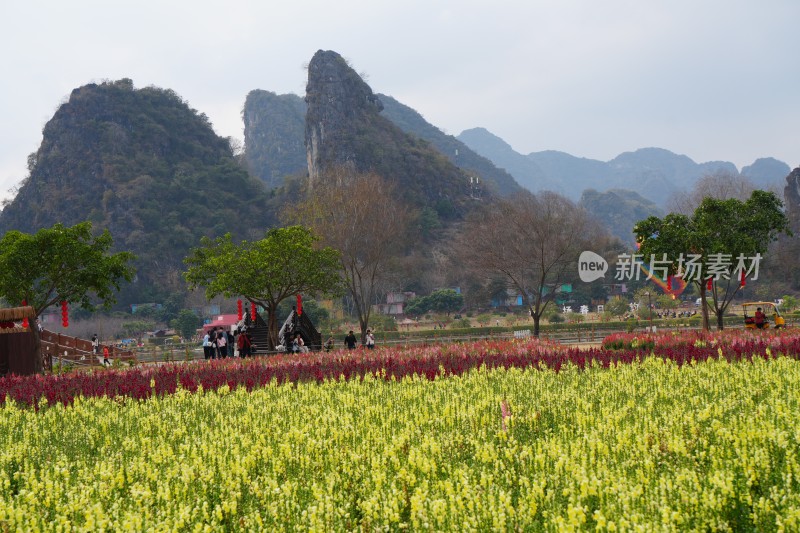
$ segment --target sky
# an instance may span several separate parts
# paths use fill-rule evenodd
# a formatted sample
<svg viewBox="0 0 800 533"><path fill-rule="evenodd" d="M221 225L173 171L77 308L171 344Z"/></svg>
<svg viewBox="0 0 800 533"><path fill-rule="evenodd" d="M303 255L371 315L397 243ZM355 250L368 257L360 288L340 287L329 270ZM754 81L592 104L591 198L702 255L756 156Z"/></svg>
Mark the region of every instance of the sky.
<svg viewBox="0 0 800 533"><path fill-rule="evenodd" d="M127 0L0 0L0 200L13 197L13 189L27 174L27 155L39 149L42 128L75 87L129 77L137 88L152 86L172 89L211 120L218 135L243 138L241 112L247 93L255 89L304 95L307 63L318 49L333 50L344 56L376 92L387 94L420 112L428 121L453 136L468 128L484 127L522 153L551 150L607 161L626 151L655 146L686 155L698 162L728 160L740 168L761 157L775 157L794 168L800 164L800 44L797 34L800 0L522 0L439 0L371 1L233 0L215 1Z"/></svg>

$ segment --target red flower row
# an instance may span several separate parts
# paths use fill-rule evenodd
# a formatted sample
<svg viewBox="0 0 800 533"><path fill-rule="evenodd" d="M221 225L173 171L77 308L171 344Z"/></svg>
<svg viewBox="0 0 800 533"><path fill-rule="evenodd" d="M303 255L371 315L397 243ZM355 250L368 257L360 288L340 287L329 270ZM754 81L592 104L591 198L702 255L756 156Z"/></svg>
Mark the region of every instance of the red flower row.
<svg viewBox="0 0 800 533"><path fill-rule="evenodd" d="M635 349L614 350L599 348L584 350L532 340L494 341L412 348L384 348L371 351L340 351L329 353L277 356L241 360L231 359L192 363L179 363L124 370L104 370L91 373L77 372L61 375L8 376L0 379L0 404L9 399L24 405L37 406L41 398L46 398L48 403L70 404L76 397L120 396L137 399L174 393L179 387L191 391L216 389L224 385L234 388L242 386L248 390L271 383L311 381L321 382L328 379L359 379L370 373L388 379L417 375L431 379L443 375L458 375L484 365L488 368L532 368L559 370L568 363L583 370L587 365L606 366L639 362L652 351ZM691 361L702 361L723 357L729 361L750 360L754 357L771 358L781 354L795 358L800 354L800 335L779 337L754 335L747 338L738 337L735 343L714 342L674 345L656 343L652 355L681 365Z"/></svg>

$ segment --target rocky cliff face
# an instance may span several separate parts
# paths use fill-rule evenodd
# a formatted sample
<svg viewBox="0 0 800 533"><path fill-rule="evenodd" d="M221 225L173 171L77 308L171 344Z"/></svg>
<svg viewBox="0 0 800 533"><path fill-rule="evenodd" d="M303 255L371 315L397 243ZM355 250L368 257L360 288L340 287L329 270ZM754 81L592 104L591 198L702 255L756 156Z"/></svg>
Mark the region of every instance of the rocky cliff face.
<svg viewBox="0 0 800 533"><path fill-rule="evenodd" d="M786 178L787 183L784 192L784 199L792 230L796 235L800 235L800 167L793 170Z"/></svg>
<svg viewBox="0 0 800 533"><path fill-rule="evenodd" d="M254 90L247 95L243 112L245 145L245 161L251 174L262 179L270 189L282 185L285 176L303 174L308 171L304 139L306 105L302 98L293 94L278 95L265 90Z"/></svg>
<svg viewBox="0 0 800 533"><path fill-rule="evenodd" d="M306 95L307 110L305 132L309 176L312 181L319 179L327 167L356 165L359 153L357 142L352 136L362 133L373 125L383 107L380 101L373 93L371 89L357 74L337 52L320 50L313 56L308 68L308 81Z"/></svg>
<svg viewBox="0 0 800 533"><path fill-rule="evenodd" d="M337 53L330 51L318 51L309 63L306 101L308 106L306 116L305 139L309 174L312 186L316 180L326 179L326 173L334 168L345 167L361 173L374 172L395 183L407 201L416 207L434 209L442 219L458 218L477 195L470 187L470 177L425 141L415 136L407 134L380 113L384 106L371 89Z"/></svg>

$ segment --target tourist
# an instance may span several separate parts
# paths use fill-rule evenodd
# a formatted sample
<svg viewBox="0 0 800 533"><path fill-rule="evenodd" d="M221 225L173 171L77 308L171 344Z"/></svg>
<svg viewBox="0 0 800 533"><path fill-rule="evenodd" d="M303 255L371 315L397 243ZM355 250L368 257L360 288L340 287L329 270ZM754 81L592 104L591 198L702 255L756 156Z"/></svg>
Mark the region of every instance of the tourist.
<svg viewBox="0 0 800 533"><path fill-rule="evenodd" d="M366 347L369 349L374 349L375 345L375 339L374 334L370 331L372 330L368 329L366 335Z"/></svg>
<svg viewBox="0 0 800 533"><path fill-rule="evenodd" d="M217 355L217 344L216 340L217 336L217 331L213 328L209 330L209 343L210 351L209 349L210 359L216 359Z"/></svg>
<svg viewBox="0 0 800 533"><path fill-rule="evenodd" d="M758 307L755 313L754 318L754 323L756 328L760 329L764 329L765 325L766 317L762 311L762 307Z"/></svg>
<svg viewBox="0 0 800 533"><path fill-rule="evenodd" d="M108 366L110 365L109 356L109 350L108 346L104 346L103 349L103 367Z"/></svg>
<svg viewBox="0 0 800 533"><path fill-rule="evenodd" d="M351 350L355 349L356 348L357 340L355 335L354 334L353 330L350 330L347 336L345 337L344 342L347 348Z"/></svg>
<svg viewBox="0 0 800 533"><path fill-rule="evenodd" d="M235 343L233 334L229 330L224 334L226 335L227 353L228 357L234 357Z"/></svg>
<svg viewBox="0 0 800 533"><path fill-rule="evenodd" d="M220 326L218 333L216 334L216 342L218 353L218 358L227 358L227 338L225 333Z"/></svg>
<svg viewBox="0 0 800 533"><path fill-rule="evenodd" d="M211 359L211 351L212 349L210 339L210 335L208 331L204 334L202 345L203 347L204 357L206 360Z"/></svg>
<svg viewBox="0 0 800 533"><path fill-rule="evenodd" d="M295 340L298 350L298 352L302 353L306 353L310 350L306 347L303 339L300 333L297 333L296 336Z"/></svg>
<svg viewBox="0 0 800 533"><path fill-rule="evenodd" d="M327 340L324 346L326 352L329 352L333 350L335 342L333 337L334 336L330 335Z"/></svg>
<svg viewBox="0 0 800 533"><path fill-rule="evenodd" d="M250 351L252 343L250 338L247 332L243 332L239 334L237 341L237 345L239 349L239 354L240 358L245 358L250 356Z"/></svg>
<svg viewBox="0 0 800 533"><path fill-rule="evenodd" d="M99 342L98 335L95 333L92 337L91 341L93 349L93 353L96 355L99 355L99 349L100 345Z"/></svg>

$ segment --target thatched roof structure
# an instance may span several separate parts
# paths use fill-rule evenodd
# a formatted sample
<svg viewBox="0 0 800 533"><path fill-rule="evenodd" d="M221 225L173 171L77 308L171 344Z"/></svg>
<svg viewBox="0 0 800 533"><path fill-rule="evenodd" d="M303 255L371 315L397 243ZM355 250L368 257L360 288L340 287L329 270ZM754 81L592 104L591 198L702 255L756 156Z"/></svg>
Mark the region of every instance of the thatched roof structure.
<svg viewBox="0 0 800 533"><path fill-rule="evenodd" d="M0 309L0 321L18 321L27 318L31 319L36 317L34 308L30 306L24 306L22 307Z"/></svg>

